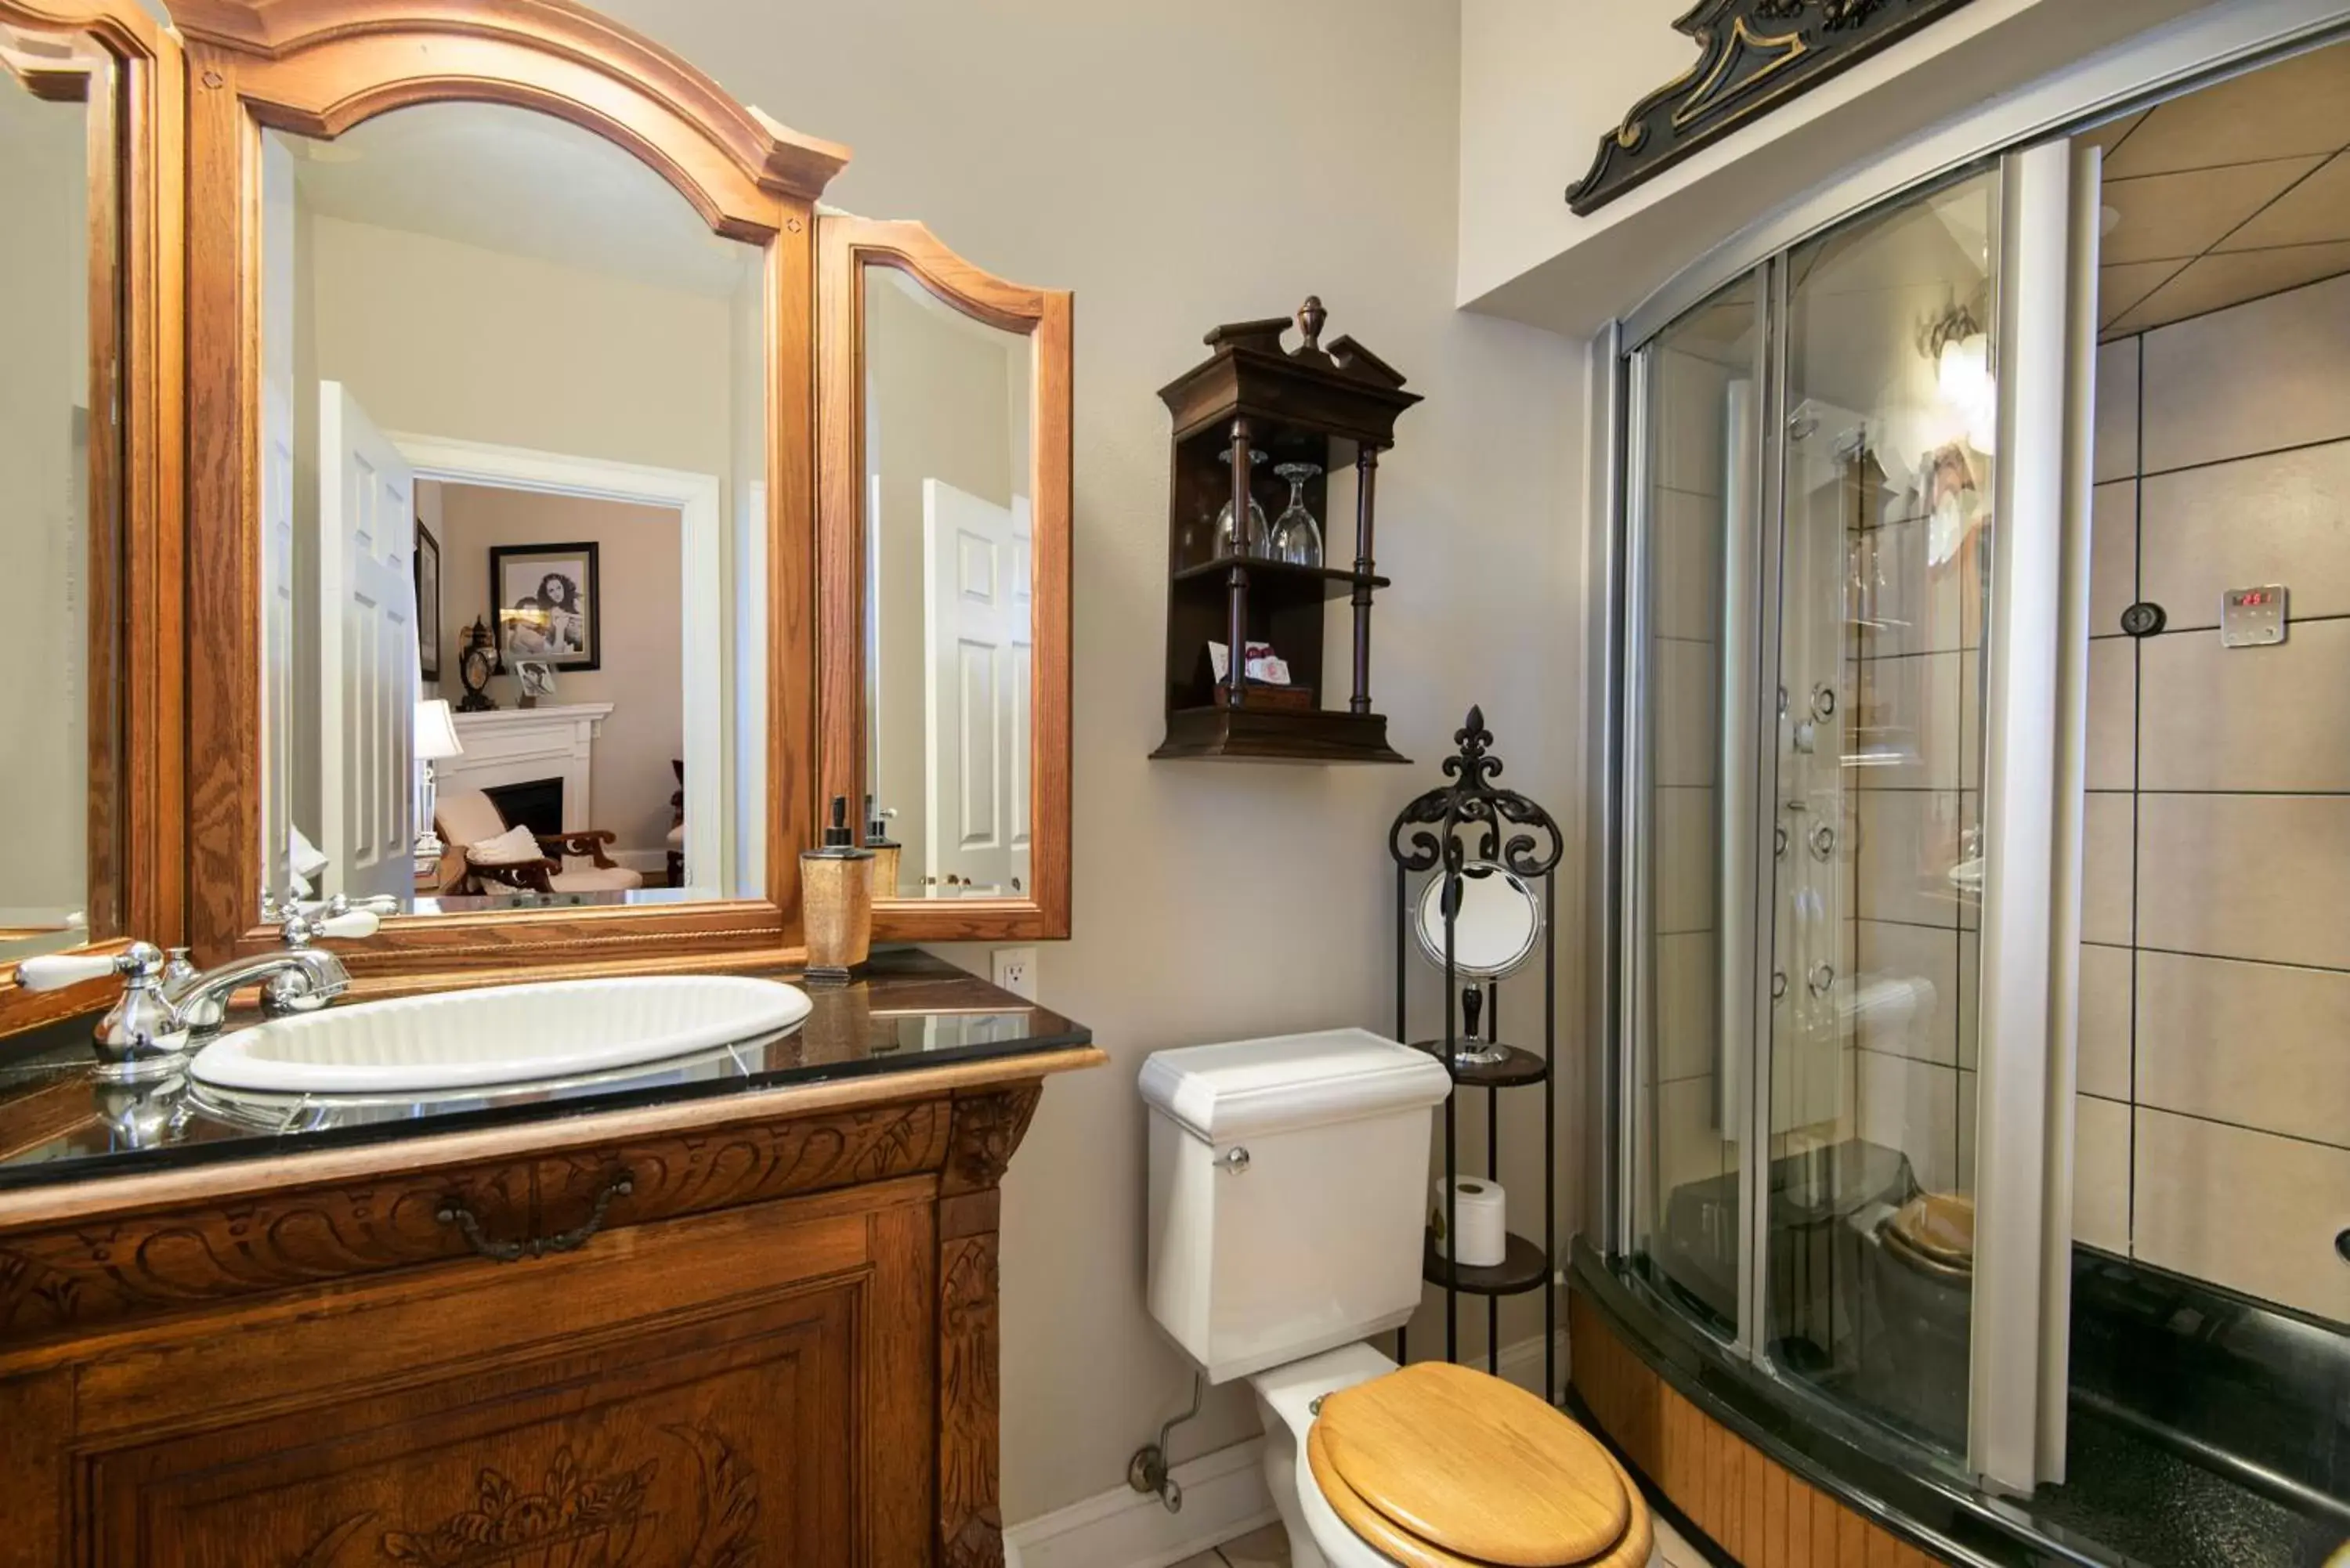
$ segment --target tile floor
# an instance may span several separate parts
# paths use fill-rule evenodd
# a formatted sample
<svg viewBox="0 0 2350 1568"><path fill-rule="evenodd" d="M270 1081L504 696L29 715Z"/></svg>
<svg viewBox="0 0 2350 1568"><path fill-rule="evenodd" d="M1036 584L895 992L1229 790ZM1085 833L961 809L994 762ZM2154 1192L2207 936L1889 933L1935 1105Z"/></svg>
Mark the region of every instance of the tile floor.
<svg viewBox="0 0 2350 1568"><path fill-rule="evenodd" d="M1284 1527L1275 1522L1179 1563L1175 1568L1288 1568L1291 1559Z"/></svg>
<svg viewBox="0 0 2350 1568"><path fill-rule="evenodd" d="M1287 1568L1291 1559L1282 1527L1275 1523L1182 1562L1175 1568ZM1655 1521L1656 1546L1650 1568L1709 1568L1706 1559L1660 1519Z"/></svg>

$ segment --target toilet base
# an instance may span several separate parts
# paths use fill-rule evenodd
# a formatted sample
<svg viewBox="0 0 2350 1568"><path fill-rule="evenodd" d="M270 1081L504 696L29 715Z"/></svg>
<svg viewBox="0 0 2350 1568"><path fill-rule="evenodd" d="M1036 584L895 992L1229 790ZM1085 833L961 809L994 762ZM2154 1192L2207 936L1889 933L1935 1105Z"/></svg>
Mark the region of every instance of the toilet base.
<svg viewBox="0 0 2350 1568"><path fill-rule="evenodd" d="M1354 1533L1326 1503L1310 1472L1304 1453L1305 1438L1314 1420L1314 1404L1323 1396L1394 1372L1398 1365L1363 1342L1261 1372L1248 1379L1256 1397L1265 1438L1264 1475L1275 1507L1289 1540L1292 1568L1392 1568L1391 1562Z"/></svg>

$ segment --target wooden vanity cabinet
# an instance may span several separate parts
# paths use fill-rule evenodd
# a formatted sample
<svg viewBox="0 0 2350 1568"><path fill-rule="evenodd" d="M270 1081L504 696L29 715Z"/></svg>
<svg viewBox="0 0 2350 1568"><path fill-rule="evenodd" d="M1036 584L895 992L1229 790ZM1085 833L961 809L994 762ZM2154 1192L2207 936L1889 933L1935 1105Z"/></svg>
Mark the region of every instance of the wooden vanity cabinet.
<svg viewBox="0 0 2350 1568"><path fill-rule="evenodd" d="M1037 1100L1033 1081L783 1120L626 1137L264 1191L224 1191L132 1212L86 1212L0 1236L0 1563L14 1568L356 1568L364 1563L451 1568L766 1568L1001 1563L996 1475L995 1186ZM487 1247L524 1250L512 1262L481 1257L452 1214L462 1205ZM571 1242L610 1188L597 1232Z"/></svg>

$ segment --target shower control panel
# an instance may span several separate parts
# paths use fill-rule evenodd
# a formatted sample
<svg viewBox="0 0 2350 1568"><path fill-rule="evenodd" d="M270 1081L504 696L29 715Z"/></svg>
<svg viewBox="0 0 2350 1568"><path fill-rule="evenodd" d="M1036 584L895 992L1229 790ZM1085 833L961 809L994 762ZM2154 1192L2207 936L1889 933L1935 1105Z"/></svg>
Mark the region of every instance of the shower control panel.
<svg viewBox="0 0 2350 1568"><path fill-rule="evenodd" d="M2286 639L2287 588L2280 584L2227 589L2224 594L2221 628L2223 646L2231 648L2268 646L2281 643Z"/></svg>

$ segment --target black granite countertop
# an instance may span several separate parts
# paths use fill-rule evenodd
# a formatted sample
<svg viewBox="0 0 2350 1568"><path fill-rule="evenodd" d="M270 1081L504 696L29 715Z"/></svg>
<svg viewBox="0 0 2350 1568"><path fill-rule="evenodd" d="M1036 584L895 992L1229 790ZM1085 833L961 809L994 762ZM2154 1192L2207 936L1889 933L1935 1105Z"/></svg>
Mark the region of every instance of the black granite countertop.
<svg viewBox="0 0 2350 1568"><path fill-rule="evenodd" d="M579 1079L471 1089L427 1096L215 1096L180 1075L141 1085L111 1085L98 1078L88 1039L91 1018L74 1019L9 1041L0 1060L0 1191L424 1137L482 1127L723 1096L784 1095L808 1085L904 1073L952 1064L1057 1054L1089 1046L1091 1031L918 950L879 951L862 978L846 986L806 985L812 1013L790 1033ZM800 982L792 971L736 971Z"/></svg>

